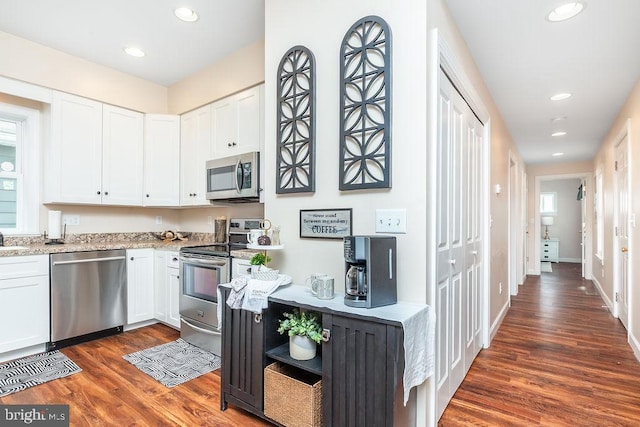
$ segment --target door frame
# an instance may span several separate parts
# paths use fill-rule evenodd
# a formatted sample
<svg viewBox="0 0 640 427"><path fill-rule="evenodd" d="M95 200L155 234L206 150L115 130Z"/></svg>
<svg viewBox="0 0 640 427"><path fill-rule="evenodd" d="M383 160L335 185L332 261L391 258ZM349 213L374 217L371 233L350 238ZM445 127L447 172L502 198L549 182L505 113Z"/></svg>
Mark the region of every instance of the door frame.
<svg viewBox="0 0 640 427"><path fill-rule="evenodd" d="M430 31L430 51L435 53L429 58L429 69L430 79L428 103L429 114L428 119L429 126L428 131L428 167L432 170L437 170L437 128L436 124L438 119L437 96L439 92L438 75L442 69L484 127L482 161L483 162L481 203L484 219L482 226L483 240L483 251L485 266L480 282L482 299L481 308L482 329L481 338L483 347L488 347L490 342L490 289L489 285L490 271L490 205L489 182L491 166L490 160L491 132L491 119L488 111L471 82L453 50L449 46L442 32L436 28ZM427 268L427 283L436 283L436 254L435 250L436 222L436 211L432 209L427 211L427 232L428 236L426 240L428 257ZM432 380L429 385L429 398L430 404L422 410L418 409L418 419L428 419L436 421L437 383ZM436 287L427 291L427 304L435 304L436 298ZM436 179L430 179L427 184L428 191L433 195L436 190Z"/></svg>
<svg viewBox="0 0 640 427"><path fill-rule="evenodd" d="M620 275L618 268L619 259L620 255L617 249L619 245L616 230L618 226L618 193L618 180L616 172L614 168L613 175L613 188L614 204L613 227L612 232L614 237L612 252L613 288L614 294L612 295L613 307L613 315L618 319L620 314L620 304L616 295L621 291ZM631 120L627 119L614 139L613 147L614 155L614 161L616 161L616 157L615 153L619 144L627 137L627 188L628 206L631 207L633 194L630 189L631 183L633 160L631 156ZM628 301L633 301L633 286L629 285L633 282L633 268L631 268L632 261L627 264L627 297ZM632 333L631 329L633 316L633 304L629 304L627 314L627 321L628 325L627 334L630 337ZM628 226L628 248L630 253L633 254L633 232L634 226ZM628 218L633 225L633 222L629 216ZM628 215L633 215L630 211Z"/></svg>
<svg viewBox="0 0 640 427"><path fill-rule="evenodd" d="M540 182L547 181L569 179L578 179L583 180L595 187L592 171L582 173L544 175L536 176L534 187L534 219L534 268L531 270L533 275L541 275L540 262L540 244L542 236L541 229L540 200ZM592 256L584 254L592 254L593 232L593 212L589 209L587 217L581 219L585 222L586 232L585 244L586 249L583 247L581 252L582 262L584 266L584 279L592 279ZM593 200L594 188L587 186L585 198L588 206L593 206Z"/></svg>
<svg viewBox="0 0 640 427"><path fill-rule="evenodd" d="M508 275L510 296L514 296L518 294L519 286L523 284L526 276L526 222L525 216L526 210L526 172L524 171L521 163L511 150L508 159L509 180L508 183L508 226L509 230L508 247Z"/></svg>

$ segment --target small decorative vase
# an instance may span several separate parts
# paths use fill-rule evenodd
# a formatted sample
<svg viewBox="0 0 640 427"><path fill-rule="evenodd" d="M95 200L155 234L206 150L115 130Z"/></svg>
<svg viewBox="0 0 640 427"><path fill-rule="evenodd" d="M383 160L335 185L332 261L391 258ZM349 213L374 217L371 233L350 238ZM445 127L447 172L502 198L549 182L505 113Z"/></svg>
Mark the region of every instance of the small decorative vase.
<svg viewBox="0 0 640 427"><path fill-rule="evenodd" d="M293 335L295 336L290 336L290 355L293 359L300 360L308 360L313 359L316 355L317 346L316 342L305 336Z"/></svg>

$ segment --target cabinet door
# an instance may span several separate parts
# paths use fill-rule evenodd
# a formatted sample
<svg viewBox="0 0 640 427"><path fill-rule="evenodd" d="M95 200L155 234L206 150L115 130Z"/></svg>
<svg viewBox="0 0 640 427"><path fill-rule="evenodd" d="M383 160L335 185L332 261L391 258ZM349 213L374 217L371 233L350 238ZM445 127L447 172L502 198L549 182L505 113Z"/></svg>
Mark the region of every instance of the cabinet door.
<svg viewBox="0 0 640 427"><path fill-rule="evenodd" d="M323 314L323 328L330 330L330 338L328 342L323 342L322 354L323 384L323 424L336 426L393 425L393 413L394 391L396 385L398 328L384 324L332 315Z"/></svg>
<svg viewBox="0 0 640 427"><path fill-rule="evenodd" d="M263 118L263 113L261 92L264 87L261 85L242 92L236 95L237 109L237 153L244 153L254 151L260 151L261 147L261 140L264 132L262 128Z"/></svg>
<svg viewBox="0 0 640 427"><path fill-rule="evenodd" d="M51 143L48 147L46 159L43 163L46 169L45 190L45 201L50 202L62 202L88 204L101 204L102 158L102 103L80 97L54 91L51 109L51 124L52 134Z"/></svg>
<svg viewBox="0 0 640 427"><path fill-rule="evenodd" d="M238 146L237 135L237 103L233 96L222 99L216 102L211 105L212 130L213 138L213 154L214 158L223 158L235 154Z"/></svg>
<svg viewBox="0 0 640 427"><path fill-rule="evenodd" d="M180 328L179 299L180 292L179 283L179 268L167 268L167 283L168 295L167 300L168 304L167 323L172 326L178 329Z"/></svg>
<svg viewBox="0 0 640 427"><path fill-rule="evenodd" d="M167 267L165 257L166 251L155 251L154 274L154 316L156 319L166 323L168 316L167 306L168 292L168 282Z"/></svg>
<svg viewBox="0 0 640 427"><path fill-rule="evenodd" d="M144 133L144 181L143 206L178 206L180 191L180 116L174 115L146 114L145 118Z"/></svg>
<svg viewBox="0 0 640 427"><path fill-rule="evenodd" d="M251 274L251 265L249 260L238 258L232 258L232 269L231 278L235 278L244 275Z"/></svg>
<svg viewBox="0 0 640 427"><path fill-rule="evenodd" d="M131 249L127 251L127 323L131 324L155 318L154 317L154 249Z"/></svg>
<svg viewBox="0 0 640 427"><path fill-rule="evenodd" d="M262 320L253 313L239 309L232 309L225 303L223 313L222 351L223 355L222 372L222 407L226 409L227 395L240 401L259 411L263 411L264 371L264 329ZM229 293L229 288L222 288L223 301L227 300Z"/></svg>
<svg viewBox="0 0 640 427"><path fill-rule="evenodd" d="M206 199L206 161L211 159L211 147L212 143L211 128L211 106L207 105L184 115L181 118L180 178L180 206L191 206L196 205L205 206L210 204Z"/></svg>
<svg viewBox="0 0 640 427"><path fill-rule="evenodd" d="M133 111L109 105L103 105L102 170L102 204L114 205L142 206L143 177L143 114Z"/></svg>

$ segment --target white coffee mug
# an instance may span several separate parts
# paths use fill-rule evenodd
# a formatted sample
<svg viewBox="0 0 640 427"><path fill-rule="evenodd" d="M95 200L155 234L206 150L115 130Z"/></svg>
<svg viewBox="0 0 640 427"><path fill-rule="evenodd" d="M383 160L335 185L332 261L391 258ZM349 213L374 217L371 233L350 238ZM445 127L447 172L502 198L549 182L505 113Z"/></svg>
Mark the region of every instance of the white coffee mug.
<svg viewBox="0 0 640 427"><path fill-rule="evenodd" d="M251 229L247 234L247 240L249 244L257 245L258 243L258 238L263 235L264 235L264 230L260 229Z"/></svg>
<svg viewBox="0 0 640 427"><path fill-rule="evenodd" d="M330 299L334 298L334 278L330 276L326 275L317 278L312 281L311 286L311 292L319 299Z"/></svg>
<svg viewBox="0 0 640 427"><path fill-rule="evenodd" d="M305 285L310 288L311 288L314 280L320 277L323 277L328 275L325 273L312 273L310 276L305 279Z"/></svg>

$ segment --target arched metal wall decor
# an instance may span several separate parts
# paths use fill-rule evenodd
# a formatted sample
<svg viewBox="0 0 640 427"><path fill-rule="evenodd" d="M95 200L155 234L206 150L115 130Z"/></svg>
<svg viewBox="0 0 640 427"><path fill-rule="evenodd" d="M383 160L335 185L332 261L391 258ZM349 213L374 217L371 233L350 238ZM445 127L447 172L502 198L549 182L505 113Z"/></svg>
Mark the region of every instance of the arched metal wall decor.
<svg viewBox="0 0 640 427"><path fill-rule="evenodd" d="M295 46L286 52L279 64L278 71L277 156L276 193L281 194L290 193L315 192L315 60L311 51L303 46Z"/></svg>
<svg viewBox="0 0 640 427"><path fill-rule="evenodd" d="M340 190L350 190L391 187L391 34L387 23L379 16L369 16L361 19L354 24L345 35L341 47L340 75L341 79L340 92L341 129L340 134Z"/></svg>

